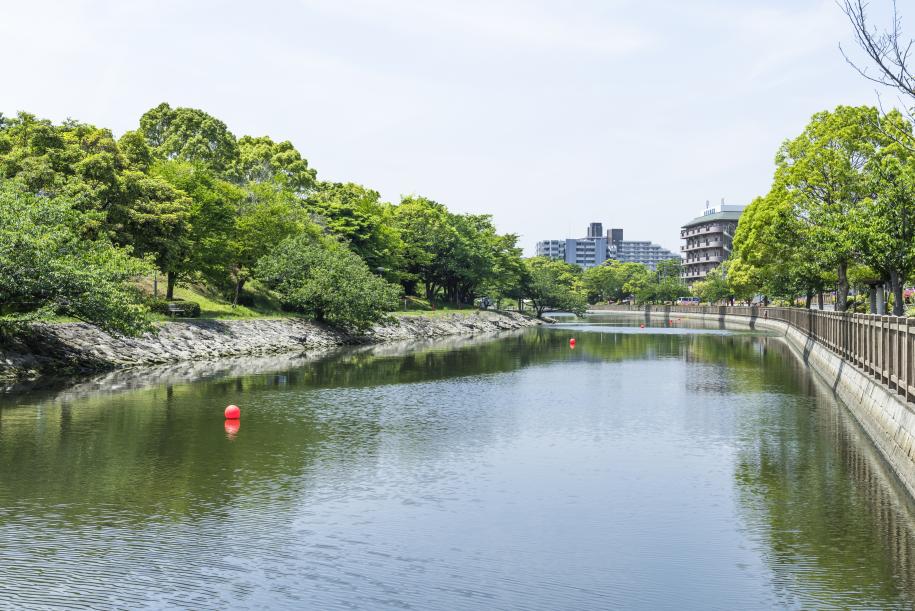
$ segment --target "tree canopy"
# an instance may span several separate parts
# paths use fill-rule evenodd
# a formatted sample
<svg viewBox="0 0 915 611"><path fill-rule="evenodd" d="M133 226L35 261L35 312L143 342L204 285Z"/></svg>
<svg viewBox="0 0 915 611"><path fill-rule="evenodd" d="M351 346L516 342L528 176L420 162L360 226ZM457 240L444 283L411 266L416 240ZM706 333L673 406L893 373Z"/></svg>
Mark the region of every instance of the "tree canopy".
<svg viewBox="0 0 915 611"><path fill-rule="evenodd" d="M67 239L83 239L98 252L107 252L123 271L98 278L100 290L111 290L120 281L120 305L139 315L153 302L134 273L167 275L166 299L173 299L178 283L192 284L239 304L256 275L264 280L255 286L273 292L290 308L328 322L358 328L395 306L393 282L406 294L460 306L473 304L477 298L521 297L527 272L516 234L500 233L489 215L456 213L430 198L411 194L394 203L384 201L376 190L351 182L318 181L317 173L291 142L266 136L235 136L224 122L201 109L173 107L164 102L141 115L137 128L115 138L110 130L72 120L57 124L24 112L0 122L0 174L6 201L36 209L53 208L55 222L69 223ZM75 299L48 298L30 310L40 318L77 308ZM111 329L138 330L142 325L112 319L79 312ZM281 279L276 266L286 263L300 270ZM18 257L1 262L10 271L27 260ZM6 315L26 316L26 306ZM18 297L17 303L39 303Z"/></svg>
<svg viewBox="0 0 915 611"><path fill-rule="evenodd" d="M583 314L587 308L586 292L581 280L582 270L576 265L543 257L536 257L525 260L525 294L532 303L538 318L548 309Z"/></svg>
<svg viewBox="0 0 915 611"><path fill-rule="evenodd" d="M97 325L109 331L132 334L148 328L145 309L138 301L136 293L128 282L152 271L151 264L131 256L129 249L117 247L105 237L89 238L78 230L84 226L84 213L78 210L63 196L50 197L31 194L13 183L3 181L0 185L0 330L57 314L68 315Z"/></svg>
<svg viewBox="0 0 915 611"><path fill-rule="evenodd" d="M331 323L341 327L358 330L366 328L396 306L400 292L398 287L373 274L361 258L333 239L318 239L307 234L300 234L286 239L270 254L260 259L255 274L264 283L278 292L285 306L292 310L311 315L318 321Z"/></svg>
<svg viewBox="0 0 915 611"><path fill-rule="evenodd" d="M915 177L913 151L906 143L912 138L912 123L895 110L883 116L876 108L839 106L833 111L817 112L801 134L784 142L778 152L772 186L768 194L755 200L742 215L734 239L734 256L729 264L727 280L734 294L746 297L758 294L792 301L803 295L809 307L812 297L835 285L837 310L847 308L849 288L858 269L865 269L878 280L890 284L894 297L894 314L904 314L903 286L915 273Z"/></svg>

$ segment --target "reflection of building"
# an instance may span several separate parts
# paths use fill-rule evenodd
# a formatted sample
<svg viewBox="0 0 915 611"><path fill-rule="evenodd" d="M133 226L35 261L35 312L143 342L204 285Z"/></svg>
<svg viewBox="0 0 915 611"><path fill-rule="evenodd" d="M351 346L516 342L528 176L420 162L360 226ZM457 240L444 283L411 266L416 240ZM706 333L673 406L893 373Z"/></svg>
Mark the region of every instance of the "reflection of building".
<svg viewBox="0 0 915 611"><path fill-rule="evenodd" d="M537 243L536 255L556 259L561 259L569 263L577 264L585 268L594 267L609 259L615 259L621 262L634 262L644 264L653 270L659 261L680 259L677 255L656 244L646 241L627 241L623 239L623 228L609 228L604 236L602 222L589 223L586 237L577 239L555 240L545 240Z"/></svg>
<svg viewBox="0 0 915 611"><path fill-rule="evenodd" d="M707 203L702 215L683 225L680 234L685 243L681 248L683 255L682 277L687 284L704 279L710 271L718 267L731 253L733 237L740 217L746 206L726 205L723 201L720 205L712 207Z"/></svg>

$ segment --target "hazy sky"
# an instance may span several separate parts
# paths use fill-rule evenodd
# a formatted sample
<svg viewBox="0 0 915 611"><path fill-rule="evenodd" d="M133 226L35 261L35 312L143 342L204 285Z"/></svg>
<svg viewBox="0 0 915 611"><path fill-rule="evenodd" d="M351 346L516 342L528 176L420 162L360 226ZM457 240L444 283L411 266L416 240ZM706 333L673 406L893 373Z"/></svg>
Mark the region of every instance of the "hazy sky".
<svg viewBox="0 0 915 611"><path fill-rule="evenodd" d="M677 250L680 223L697 216L706 200L744 203L767 190L778 143L801 130L813 112L843 104L877 103L874 87L857 76L839 53L838 42L851 43L850 28L833 0L595 1L462 0L114 1L3 1L0 19L0 57L4 57L0 113L25 110L56 121L71 117L112 129L117 134L136 128L140 114L160 102L201 108L223 120L237 136L248 134L291 140L324 180L358 182L379 190L388 201L410 192L431 197L458 211L492 213L500 230L519 233L529 255L538 239L578 237L590 220L624 228L628 239L650 239ZM884 104L896 100L886 91Z"/></svg>

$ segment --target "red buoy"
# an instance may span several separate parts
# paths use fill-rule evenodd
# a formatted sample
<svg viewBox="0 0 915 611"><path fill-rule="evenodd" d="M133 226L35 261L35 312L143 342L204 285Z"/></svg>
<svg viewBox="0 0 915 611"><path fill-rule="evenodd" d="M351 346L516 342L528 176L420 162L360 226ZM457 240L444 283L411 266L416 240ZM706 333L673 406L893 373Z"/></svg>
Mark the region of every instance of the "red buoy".
<svg viewBox="0 0 915 611"><path fill-rule="evenodd" d="M576 342L575 338L571 338L569 341L570 347L574 347L576 343Z"/></svg>
<svg viewBox="0 0 915 611"><path fill-rule="evenodd" d="M640 328L645 328L645 325L644 324L640 324Z"/></svg>
<svg viewBox="0 0 915 611"><path fill-rule="evenodd" d="M236 420L240 418L240 410L238 406L234 405L230 405L226 407L224 414L226 419L232 420Z"/></svg>

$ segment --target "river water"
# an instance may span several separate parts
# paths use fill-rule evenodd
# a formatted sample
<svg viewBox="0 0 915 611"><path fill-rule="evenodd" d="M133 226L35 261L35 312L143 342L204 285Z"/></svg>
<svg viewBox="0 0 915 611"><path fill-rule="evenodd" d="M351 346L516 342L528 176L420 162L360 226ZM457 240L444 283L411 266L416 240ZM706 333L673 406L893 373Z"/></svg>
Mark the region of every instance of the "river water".
<svg viewBox="0 0 915 611"><path fill-rule="evenodd" d="M637 320L593 319L486 338L343 351L309 362L243 363L187 381L181 367L164 372L122 374L73 387L0 394L0 606L12 608L108 608L627 609L910 608L915 598L915 510L848 412L777 337L686 325L640 328ZM242 406L239 429L225 426L221 409L230 402Z"/></svg>

